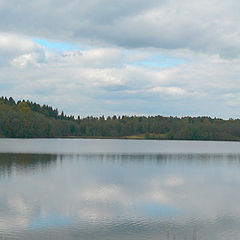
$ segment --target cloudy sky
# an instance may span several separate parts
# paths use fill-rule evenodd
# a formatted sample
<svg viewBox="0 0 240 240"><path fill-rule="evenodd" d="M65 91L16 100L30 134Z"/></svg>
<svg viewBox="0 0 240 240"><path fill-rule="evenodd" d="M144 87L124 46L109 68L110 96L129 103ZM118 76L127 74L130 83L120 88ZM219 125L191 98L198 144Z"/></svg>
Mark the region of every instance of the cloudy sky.
<svg viewBox="0 0 240 240"><path fill-rule="evenodd" d="M91 115L120 115L125 114L179 116L189 115L193 116L200 115L225 118L238 118L240 114L240 37L239 14L240 2L236 0L180 0L123 0L119 1L111 0L43 0L39 1L19 0L0 0L0 95L22 99L27 99L54 106L68 113L82 116Z"/></svg>

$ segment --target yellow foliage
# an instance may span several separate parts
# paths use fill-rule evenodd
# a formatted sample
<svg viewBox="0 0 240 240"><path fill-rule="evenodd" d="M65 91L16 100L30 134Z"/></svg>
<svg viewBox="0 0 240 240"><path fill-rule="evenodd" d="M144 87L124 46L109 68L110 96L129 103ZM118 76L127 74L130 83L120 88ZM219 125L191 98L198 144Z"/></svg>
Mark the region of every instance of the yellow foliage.
<svg viewBox="0 0 240 240"><path fill-rule="evenodd" d="M25 114L29 114L31 111L30 107L28 106L26 102L20 102L18 105L19 110Z"/></svg>

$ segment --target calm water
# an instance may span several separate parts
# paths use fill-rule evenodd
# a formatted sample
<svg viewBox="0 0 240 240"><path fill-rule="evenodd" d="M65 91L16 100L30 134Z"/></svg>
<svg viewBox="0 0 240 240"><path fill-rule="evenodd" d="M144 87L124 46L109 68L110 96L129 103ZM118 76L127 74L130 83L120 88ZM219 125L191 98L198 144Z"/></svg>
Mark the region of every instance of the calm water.
<svg viewBox="0 0 240 240"><path fill-rule="evenodd" d="M66 240L79 239L86 240L184 240L209 239L226 240L240 239L240 143L219 142L167 141L100 140L62 140L54 139L26 140L0 139L0 239L15 239L30 240L41 239Z"/></svg>

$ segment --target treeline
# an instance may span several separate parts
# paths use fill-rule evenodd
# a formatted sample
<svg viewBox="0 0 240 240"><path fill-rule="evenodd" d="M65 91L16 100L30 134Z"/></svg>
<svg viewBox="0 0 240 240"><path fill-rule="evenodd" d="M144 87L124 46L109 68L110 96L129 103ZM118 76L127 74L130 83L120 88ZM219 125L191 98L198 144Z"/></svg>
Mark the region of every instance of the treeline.
<svg viewBox="0 0 240 240"><path fill-rule="evenodd" d="M15 102L13 98L0 97L0 137L24 138L51 137L94 137L117 138L163 139L188 140L232 140L236 141L240 140L240 120L236 119L224 120L216 118L204 117L174 117L152 116L137 116L87 117L83 118L71 116L66 116L63 112L59 113L58 109L55 109L47 105L42 105L28 101L21 101Z"/></svg>

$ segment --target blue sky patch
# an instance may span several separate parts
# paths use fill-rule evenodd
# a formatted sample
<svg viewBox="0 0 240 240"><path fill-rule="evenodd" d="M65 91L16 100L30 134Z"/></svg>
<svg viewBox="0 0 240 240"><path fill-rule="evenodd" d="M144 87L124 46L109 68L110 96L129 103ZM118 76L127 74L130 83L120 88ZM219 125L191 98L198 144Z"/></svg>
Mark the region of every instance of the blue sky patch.
<svg viewBox="0 0 240 240"><path fill-rule="evenodd" d="M72 223L72 220L63 216L59 215L47 215L49 216L39 217L37 218L32 221L29 225L30 227L36 229L34 228L39 228L53 226L61 226L68 225Z"/></svg>
<svg viewBox="0 0 240 240"><path fill-rule="evenodd" d="M64 42L60 42L50 41L45 39L41 39L35 38L33 40L35 43L40 45L50 50L65 51L71 51L79 49L77 45L73 43Z"/></svg>
<svg viewBox="0 0 240 240"><path fill-rule="evenodd" d="M136 211L144 215L145 216L156 218L161 218L168 217L172 215L175 215L180 213L180 210L172 206L165 204L150 202L140 202L142 203L135 204L133 207Z"/></svg>
<svg viewBox="0 0 240 240"><path fill-rule="evenodd" d="M184 59L178 58L174 58L168 57L160 54L158 55L154 55L143 60L132 63L132 65L142 67L174 67L179 65L182 64L186 63L186 60Z"/></svg>

